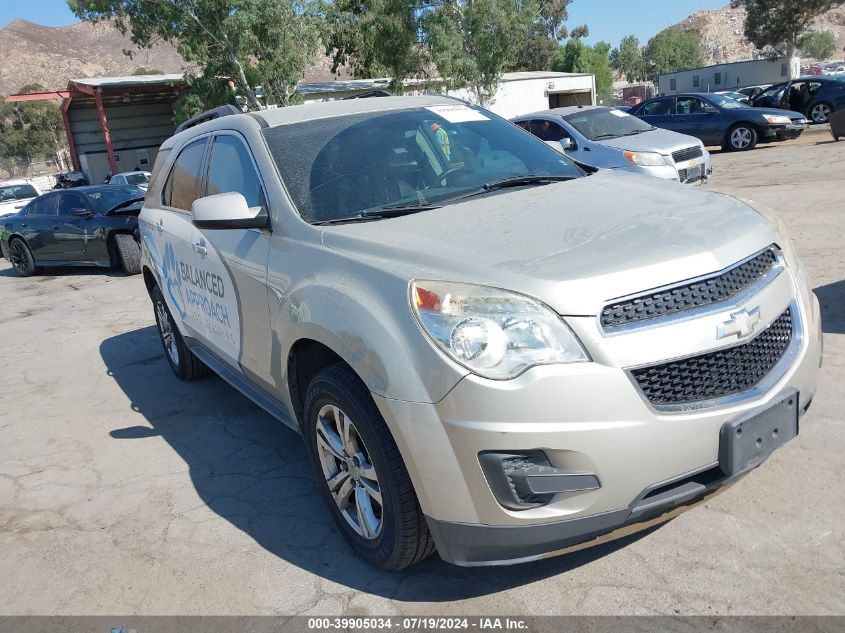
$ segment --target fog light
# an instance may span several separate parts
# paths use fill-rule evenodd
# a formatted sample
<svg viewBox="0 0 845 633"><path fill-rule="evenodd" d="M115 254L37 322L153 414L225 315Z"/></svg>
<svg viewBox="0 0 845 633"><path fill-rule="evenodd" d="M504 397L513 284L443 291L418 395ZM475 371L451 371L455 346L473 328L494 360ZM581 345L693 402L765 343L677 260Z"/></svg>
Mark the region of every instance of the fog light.
<svg viewBox="0 0 845 633"><path fill-rule="evenodd" d="M503 507L513 510L523 510L545 505L551 502L556 494L571 492L593 490L600 488L599 481L595 474L569 472L552 467L546 455L539 450L508 453L498 452L483 452L479 454L479 462L495 497Z"/></svg>

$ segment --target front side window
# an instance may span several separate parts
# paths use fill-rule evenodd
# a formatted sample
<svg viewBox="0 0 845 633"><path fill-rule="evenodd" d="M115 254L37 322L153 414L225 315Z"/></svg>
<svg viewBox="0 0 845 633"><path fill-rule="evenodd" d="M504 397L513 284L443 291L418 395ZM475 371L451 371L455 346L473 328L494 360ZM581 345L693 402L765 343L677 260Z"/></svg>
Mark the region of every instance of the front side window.
<svg viewBox="0 0 845 633"><path fill-rule="evenodd" d="M201 196L200 187L202 161L207 139L203 138L187 145L178 155L165 184L162 199L163 205L189 211L194 200Z"/></svg>
<svg viewBox="0 0 845 633"><path fill-rule="evenodd" d="M62 194L58 194L58 214L61 215L69 216L73 210L80 209L86 209L87 205L80 195L75 193L64 193Z"/></svg>
<svg viewBox="0 0 845 633"><path fill-rule="evenodd" d="M301 216L308 222L330 221L388 207L440 205L469 194L486 190L485 185L511 178L547 176L558 179L578 178L584 174L570 159L507 122L489 116L482 110L462 104L447 104L358 114L275 126L262 131L273 159Z"/></svg>
<svg viewBox="0 0 845 633"><path fill-rule="evenodd" d="M569 135L562 126L547 120L532 120L530 123L529 131L535 136L544 141L559 141L564 138L569 138Z"/></svg>
<svg viewBox="0 0 845 633"><path fill-rule="evenodd" d="M243 142L234 135L219 135L214 139L211 151L207 180L207 195L214 195L222 193L235 192L241 193L245 198L249 207L266 207L265 201L261 184L250 155Z"/></svg>
<svg viewBox="0 0 845 633"><path fill-rule="evenodd" d="M631 136L655 129L651 125L637 118L619 110L610 108L583 110L565 116L564 120L581 134L591 140L599 140L615 138L623 136Z"/></svg>

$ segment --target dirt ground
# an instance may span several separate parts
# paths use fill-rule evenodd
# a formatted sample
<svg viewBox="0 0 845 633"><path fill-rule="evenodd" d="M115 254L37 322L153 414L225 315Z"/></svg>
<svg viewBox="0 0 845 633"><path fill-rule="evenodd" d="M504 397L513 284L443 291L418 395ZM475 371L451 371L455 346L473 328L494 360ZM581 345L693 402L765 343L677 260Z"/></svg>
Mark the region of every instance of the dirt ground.
<svg viewBox="0 0 845 633"><path fill-rule="evenodd" d="M760 147L751 153L725 154L714 150L714 175L706 188L757 200L779 210L814 279L823 307L826 357L815 402L801 424L801 434L756 471L712 501L651 532L564 557L509 568L461 569L432 558L402 573L382 573L357 560L344 543L317 495L300 439L217 378L186 384L173 377L164 359L141 278L107 272L66 269L30 279L17 278L4 260L0 267L0 571L0 614L537 614L845 614L845 272L845 142L834 143L824 130L812 130L797 141Z"/></svg>

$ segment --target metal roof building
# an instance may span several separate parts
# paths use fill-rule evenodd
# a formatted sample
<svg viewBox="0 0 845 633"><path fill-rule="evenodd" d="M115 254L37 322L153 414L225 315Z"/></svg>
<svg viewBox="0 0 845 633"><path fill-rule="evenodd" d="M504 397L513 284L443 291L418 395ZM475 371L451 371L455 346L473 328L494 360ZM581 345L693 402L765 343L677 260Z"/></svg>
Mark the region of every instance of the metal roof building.
<svg viewBox="0 0 845 633"><path fill-rule="evenodd" d="M91 183L103 182L107 174L133 170L137 168L149 170L154 162L160 144L174 133L173 103L185 93L186 86L181 74L76 79L69 82L66 91L12 95L6 99L11 102L44 99L62 99L61 107L72 160L75 169L82 171Z"/></svg>

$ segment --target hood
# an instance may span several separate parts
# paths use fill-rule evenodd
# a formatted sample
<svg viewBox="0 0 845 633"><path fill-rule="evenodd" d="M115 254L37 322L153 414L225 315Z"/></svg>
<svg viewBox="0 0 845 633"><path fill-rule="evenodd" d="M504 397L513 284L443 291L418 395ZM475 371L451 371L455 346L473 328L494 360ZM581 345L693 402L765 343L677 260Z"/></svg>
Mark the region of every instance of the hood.
<svg viewBox="0 0 845 633"><path fill-rule="evenodd" d="M610 139L605 139L593 142L623 150L638 151L647 151L658 152L665 155L684 148L701 146L699 139L683 134L669 130L657 128L657 129L630 136L626 136Z"/></svg>
<svg viewBox="0 0 845 633"><path fill-rule="evenodd" d="M778 240L777 231L762 215L740 201L725 195L696 190L671 181L617 172L601 172L577 180L504 191L412 215L364 223L323 227L324 245L410 279L434 279L482 284L520 292L540 299L563 315L595 315L608 300L718 271Z"/></svg>

